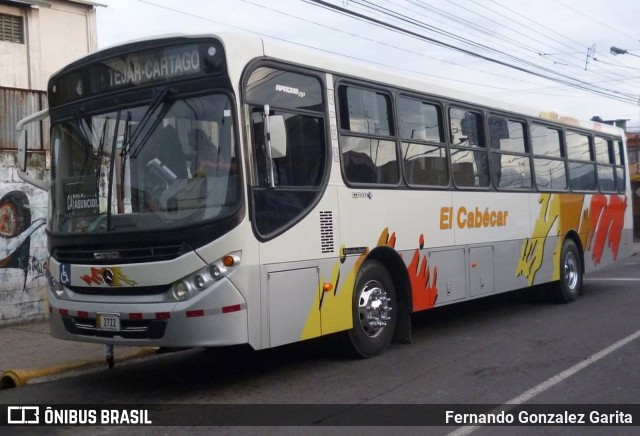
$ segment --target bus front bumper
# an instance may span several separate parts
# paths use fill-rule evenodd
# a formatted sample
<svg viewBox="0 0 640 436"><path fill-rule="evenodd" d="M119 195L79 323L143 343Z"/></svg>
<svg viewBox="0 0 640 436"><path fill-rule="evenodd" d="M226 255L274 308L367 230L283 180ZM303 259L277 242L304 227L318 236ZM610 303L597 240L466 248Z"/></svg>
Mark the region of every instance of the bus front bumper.
<svg viewBox="0 0 640 436"><path fill-rule="evenodd" d="M181 347L207 347L243 344L248 343L248 328L247 305L245 299L229 280L224 279L214 287L191 299L180 302L158 303L87 302L58 299L49 289L50 321L50 330L53 337L66 340L134 346ZM109 319L107 323L100 320Z"/></svg>

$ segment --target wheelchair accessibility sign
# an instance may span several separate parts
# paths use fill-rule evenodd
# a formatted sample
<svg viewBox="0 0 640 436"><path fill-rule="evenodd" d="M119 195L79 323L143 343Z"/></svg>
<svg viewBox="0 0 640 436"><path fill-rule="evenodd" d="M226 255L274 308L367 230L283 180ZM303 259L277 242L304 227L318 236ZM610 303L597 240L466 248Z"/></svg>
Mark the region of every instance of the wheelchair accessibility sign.
<svg viewBox="0 0 640 436"><path fill-rule="evenodd" d="M68 264L61 264L60 267L60 275L59 282L64 285L70 285L71 281L71 276L70 265Z"/></svg>

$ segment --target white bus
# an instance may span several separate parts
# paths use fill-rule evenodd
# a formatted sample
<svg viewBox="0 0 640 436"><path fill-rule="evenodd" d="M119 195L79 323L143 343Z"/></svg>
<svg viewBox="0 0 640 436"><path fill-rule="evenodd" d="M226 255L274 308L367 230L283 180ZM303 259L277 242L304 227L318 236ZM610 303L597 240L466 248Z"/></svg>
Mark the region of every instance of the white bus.
<svg viewBox="0 0 640 436"><path fill-rule="evenodd" d="M51 177L44 181L26 173L27 139L20 139L19 164L24 179L51 191L47 231L50 256L47 267L51 331L55 338L110 344L173 347L208 347L242 343L260 350L339 332L354 355L366 357L382 353L391 341L411 342L411 313L544 283L556 282L552 294L558 301L571 302L581 294L583 274L632 254L632 217L622 129L510 106L430 84L422 79L259 37L231 34L218 36L168 37L129 43L90 54L53 74L48 85L48 109L19 122L19 129L27 131L31 122L51 118Z"/></svg>

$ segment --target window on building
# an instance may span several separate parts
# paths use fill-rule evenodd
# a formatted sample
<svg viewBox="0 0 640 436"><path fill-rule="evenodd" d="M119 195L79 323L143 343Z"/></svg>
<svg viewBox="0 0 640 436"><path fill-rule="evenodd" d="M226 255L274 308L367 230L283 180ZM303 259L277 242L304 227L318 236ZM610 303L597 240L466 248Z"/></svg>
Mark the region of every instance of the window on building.
<svg viewBox="0 0 640 436"><path fill-rule="evenodd" d="M637 149L635 148L628 148L627 150L629 163L636 163L638 162L638 158ZM617 157L617 162L615 163L619 164L620 161L619 156L620 158L620 153L618 153L616 157Z"/></svg>
<svg viewBox="0 0 640 436"><path fill-rule="evenodd" d="M24 32L23 17L5 14L0 13L0 41L5 41L24 44Z"/></svg>

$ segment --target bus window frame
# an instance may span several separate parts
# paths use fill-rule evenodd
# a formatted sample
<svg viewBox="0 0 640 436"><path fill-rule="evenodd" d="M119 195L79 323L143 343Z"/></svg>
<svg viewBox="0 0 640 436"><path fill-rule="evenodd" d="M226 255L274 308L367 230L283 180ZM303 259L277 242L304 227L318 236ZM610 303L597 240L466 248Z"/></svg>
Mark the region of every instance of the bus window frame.
<svg viewBox="0 0 640 436"><path fill-rule="evenodd" d="M613 147L615 147L613 137L595 134L593 136L594 155L595 153L596 172L598 175L598 188L601 193L606 194L613 194L618 193L616 178L616 172L617 170L615 162L615 156ZM609 168L613 173L613 190L603 190L600 183L600 168ZM605 140L607 151L608 162L600 162L597 160L598 156L597 141L598 139Z"/></svg>
<svg viewBox="0 0 640 436"><path fill-rule="evenodd" d="M399 144L400 162L399 160L402 177L402 180L407 187L411 189L422 190L453 190L453 183L451 169L451 160L447 130L448 121L447 112L447 101L424 95L403 91L396 93L396 109L397 135ZM437 185L413 183L409 181L403 153L404 142L409 143L416 143L416 144L444 149L446 162L447 178L447 183L442 185ZM438 128L442 141L438 142L427 139L416 139L409 142L402 135L400 111L400 100L403 98L416 101L422 105L426 104L434 107L439 111L440 119Z"/></svg>
<svg viewBox="0 0 640 436"><path fill-rule="evenodd" d="M566 154L565 137L563 125L550 123L535 119L530 119L528 125L529 130L530 146L532 158L534 185L535 189L534 190L538 192L552 192L562 193L571 192L570 185L567 156ZM564 163L564 176L566 187L566 189L540 189L538 186L537 179L535 173L536 168L535 161L537 159L551 160ZM533 136L531 126L535 125L556 131L558 133L560 157L555 156L551 157L544 155L540 155L536 154L533 140Z"/></svg>
<svg viewBox="0 0 640 436"><path fill-rule="evenodd" d="M591 132L576 128L564 128L564 143L567 166L567 171L569 182L569 188L571 192L582 193L589 193L591 194L600 192L597 170L597 165L595 161L595 157L593 133ZM572 163L585 165L589 164L593 167L595 179L595 187L593 190L589 189L575 189L572 187L571 166ZM568 133L576 134L587 137L588 141L589 153L590 160L570 159L568 148Z"/></svg>
<svg viewBox="0 0 640 436"><path fill-rule="evenodd" d="M308 216L323 198L328 187L333 159L333 154L330 126L331 103L328 97L327 73L322 71L289 63L276 61L269 58L257 58L246 64L241 75L239 95L242 125L242 131L241 135L245 140L242 146L248 176L245 180L247 187L248 213L253 233L258 241L265 242L273 239L286 232ZM246 96L247 84L253 72L262 67L274 69L312 77L318 80L322 102L322 111L305 110L296 108L287 108L280 106L270 106L270 112L287 113L292 113L317 117L323 119L325 163L314 200L293 219L267 234L259 233L256 222L256 208L253 196L254 189L263 189L258 178L256 157L254 152L255 140L252 129L252 108L263 106L263 104L247 101ZM276 187L271 190L284 189Z"/></svg>
<svg viewBox="0 0 640 436"><path fill-rule="evenodd" d="M532 147L530 139L529 129L527 119L519 117L514 114L495 111L488 111L485 120L485 127L487 131L486 135L490 162L489 164L491 175L491 183L495 190L501 192L536 192L536 183L534 174L535 170L533 164ZM530 186L521 188L502 188L497 185L497 181L494 177L494 164L493 157L494 153L500 156L506 155L524 157L528 159L529 176ZM491 145L491 130L489 120L492 117L499 117L505 120L521 124L523 137L522 143L524 148L524 152L504 151L498 149L494 149Z"/></svg>
<svg viewBox="0 0 640 436"><path fill-rule="evenodd" d="M337 77L334 81L334 88L336 116L338 135L338 149L340 164L341 175L344 183L348 187L356 189L365 187L383 189L397 189L405 186L402 169L399 130L397 114L398 114L397 104L398 90L390 86L385 87L378 84L368 82L347 77ZM358 138L374 140L393 142L395 151L395 159L397 174L397 181L393 183L367 182L355 182L348 180L346 172L344 155L343 150L344 137ZM388 98L389 105L388 113L391 118L390 128L394 129L388 136L384 135L375 135L351 130L343 128L342 121L343 110L340 98L340 91L341 87L350 87L381 94Z"/></svg>
<svg viewBox="0 0 640 436"><path fill-rule="evenodd" d="M445 107L446 113L446 129L445 133L447 144L449 151L449 161L452 185L453 189L460 191L482 191L482 192L495 190L492 179L492 172L490 158L490 150L487 142L488 128L486 120L488 112L485 108L473 105L466 104L458 101L448 101ZM473 151L474 147L466 146L461 146L453 145L452 139L451 122L451 118L450 113L452 109L458 109L478 114L481 116L482 129L480 131L483 136L484 147L475 147L484 153L486 157L488 184L485 186L472 186L458 185L455 180L453 168L454 163L452 159L453 156L452 149L461 150L468 150Z"/></svg>

